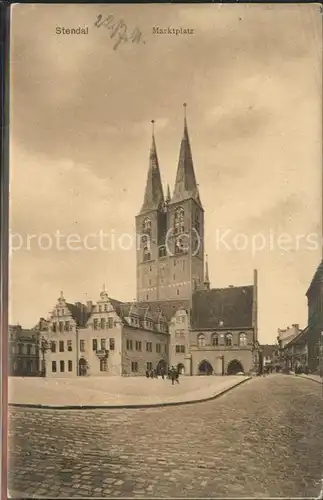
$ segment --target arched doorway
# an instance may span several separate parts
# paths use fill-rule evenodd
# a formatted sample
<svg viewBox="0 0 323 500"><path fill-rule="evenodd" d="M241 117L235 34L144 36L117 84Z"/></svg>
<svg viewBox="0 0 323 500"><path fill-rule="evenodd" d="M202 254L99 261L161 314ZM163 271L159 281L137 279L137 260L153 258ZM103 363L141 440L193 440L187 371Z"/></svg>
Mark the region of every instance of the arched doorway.
<svg viewBox="0 0 323 500"><path fill-rule="evenodd" d="M87 373L87 363L85 359L83 358L82 357L79 361L79 376L85 376Z"/></svg>
<svg viewBox="0 0 323 500"><path fill-rule="evenodd" d="M156 371L158 375L165 374L167 373L167 363L163 359L159 361L156 368Z"/></svg>
<svg viewBox="0 0 323 500"><path fill-rule="evenodd" d="M228 365L227 370L227 374L230 375L235 375L240 372L242 372L243 374L244 370L243 367L240 361L236 360L232 360Z"/></svg>
<svg viewBox="0 0 323 500"><path fill-rule="evenodd" d="M185 372L185 368L183 364L181 363L180 362L177 366L177 370L179 374L183 375Z"/></svg>
<svg viewBox="0 0 323 500"><path fill-rule="evenodd" d="M202 375L212 375L213 371L213 367L212 366L207 360L204 360L200 363L199 368L199 374Z"/></svg>

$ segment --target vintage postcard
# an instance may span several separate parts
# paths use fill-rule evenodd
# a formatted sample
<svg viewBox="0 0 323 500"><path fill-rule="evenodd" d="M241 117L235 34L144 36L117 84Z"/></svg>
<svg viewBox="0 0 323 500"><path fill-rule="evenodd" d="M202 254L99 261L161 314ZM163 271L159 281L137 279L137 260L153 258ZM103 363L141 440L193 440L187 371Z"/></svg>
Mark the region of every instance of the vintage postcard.
<svg viewBox="0 0 323 500"><path fill-rule="evenodd" d="M56 5L16 4L11 9L10 70L10 277L8 471L8 491L11 498L241 498L323 498L323 285L322 228L322 13L319 4L242 4Z"/></svg>

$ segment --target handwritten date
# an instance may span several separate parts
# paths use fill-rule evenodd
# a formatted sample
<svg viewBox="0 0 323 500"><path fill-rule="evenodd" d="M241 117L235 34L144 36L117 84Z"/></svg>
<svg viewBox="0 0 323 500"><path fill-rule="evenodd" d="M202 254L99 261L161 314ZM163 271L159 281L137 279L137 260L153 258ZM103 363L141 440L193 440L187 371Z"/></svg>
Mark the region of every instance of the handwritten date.
<svg viewBox="0 0 323 500"><path fill-rule="evenodd" d="M136 27L130 34L128 31L127 24L121 19L117 21L113 15L111 15L104 17L100 14L99 14L95 23L94 22L94 26L98 28L103 27L110 31L110 38L115 40L113 47L114 51L118 48L121 43L130 42L139 44L140 43L146 43L143 39L142 32Z"/></svg>

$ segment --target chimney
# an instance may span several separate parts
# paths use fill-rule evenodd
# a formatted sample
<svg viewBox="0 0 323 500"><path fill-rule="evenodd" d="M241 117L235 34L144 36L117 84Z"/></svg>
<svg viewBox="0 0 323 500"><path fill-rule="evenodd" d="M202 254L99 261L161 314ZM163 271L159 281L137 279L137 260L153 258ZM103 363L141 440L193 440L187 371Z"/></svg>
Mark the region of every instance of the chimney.
<svg viewBox="0 0 323 500"><path fill-rule="evenodd" d="M87 312L89 313L93 312L92 311L93 304L92 301L87 301L86 306Z"/></svg>
<svg viewBox="0 0 323 500"><path fill-rule="evenodd" d="M293 327L297 330L299 330L299 324L292 324L292 328Z"/></svg>

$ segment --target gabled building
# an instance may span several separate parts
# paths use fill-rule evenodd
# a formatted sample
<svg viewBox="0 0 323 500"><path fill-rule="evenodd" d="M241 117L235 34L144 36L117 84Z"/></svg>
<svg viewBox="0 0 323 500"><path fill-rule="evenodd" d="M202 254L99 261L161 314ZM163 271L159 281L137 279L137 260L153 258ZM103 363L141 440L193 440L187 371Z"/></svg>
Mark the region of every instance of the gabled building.
<svg viewBox="0 0 323 500"><path fill-rule="evenodd" d="M8 347L9 369L9 375L14 376L39 376L39 336L37 331L28 329L24 329L19 325L9 326Z"/></svg>
<svg viewBox="0 0 323 500"><path fill-rule="evenodd" d="M257 369L258 360L257 317L257 272L254 273L254 282L245 286L211 289L207 257L204 252L204 211L195 174L186 115L186 104L185 109L183 134L181 142L175 184L172 194L168 185L166 197L164 194L154 132L150 152L148 172L143 204L136 218L136 229L141 245L137 249L137 301L150 307L160 307L170 323L170 363L187 374L220 374L242 372L249 372L253 369Z"/></svg>
<svg viewBox="0 0 323 500"><path fill-rule="evenodd" d="M308 332L307 336L308 364L309 371L314 372L320 370L320 364L323 364L323 360L321 360L320 347L322 342L323 322L323 261L321 261L314 275L306 294L308 302L308 324L307 328Z"/></svg>
<svg viewBox="0 0 323 500"><path fill-rule="evenodd" d="M175 184L172 194L168 185L165 197L162 183L154 130L152 134L148 171L142 206L135 218L137 242L136 258L137 298L132 304L111 299L104 290L97 304L69 304L61 296L49 319L44 335L51 344L51 349L41 348L46 354L44 361L47 374L90 374L117 375L142 374L150 367L158 370L173 366L186 375L247 373L258 368L257 309L257 271L252 283L239 287L211 288L207 258L204 246L204 211L195 174L186 115L186 104L183 132L181 142Z"/></svg>
<svg viewBox="0 0 323 500"><path fill-rule="evenodd" d="M166 372L168 367L169 339L167 320L161 311L152 311L147 307L143 307L134 303L124 303L110 298L104 289L97 304L90 302L86 305L78 303L72 305L66 302L62 292L47 321L41 325L41 348L42 354L41 369L45 377L52 376L56 377L77 376L144 375L147 370L155 369L159 372Z"/></svg>

